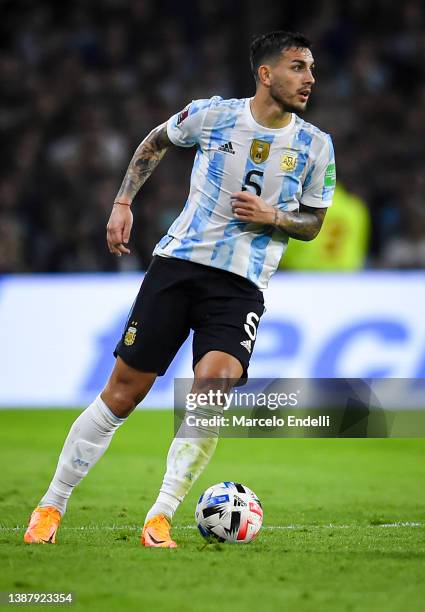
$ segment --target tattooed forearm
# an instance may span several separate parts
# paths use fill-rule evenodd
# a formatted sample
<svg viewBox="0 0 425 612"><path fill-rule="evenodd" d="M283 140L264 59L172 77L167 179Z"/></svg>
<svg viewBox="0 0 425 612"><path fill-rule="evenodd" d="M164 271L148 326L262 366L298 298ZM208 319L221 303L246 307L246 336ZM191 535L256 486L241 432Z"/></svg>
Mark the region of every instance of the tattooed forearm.
<svg viewBox="0 0 425 612"><path fill-rule="evenodd" d="M287 233L291 237L299 240L308 241L314 239L318 234L321 228L326 212L327 208L314 208L301 205L299 212L290 212L280 211L277 213L276 226Z"/></svg>
<svg viewBox="0 0 425 612"><path fill-rule="evenodd" d="M152 131L142 142L136 150L130 163L119 191L115 199L117 201L130 204L140 188L144 184L167 151L168 146L172 143L167 136L166 123L152 130Z"/></svg>

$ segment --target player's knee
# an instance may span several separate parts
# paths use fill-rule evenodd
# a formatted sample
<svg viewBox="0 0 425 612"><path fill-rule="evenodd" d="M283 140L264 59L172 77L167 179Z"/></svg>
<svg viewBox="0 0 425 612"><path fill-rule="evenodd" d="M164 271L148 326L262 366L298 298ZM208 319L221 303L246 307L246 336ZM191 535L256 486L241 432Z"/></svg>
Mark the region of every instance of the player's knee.
<svg viewBox="0 0 425 612"><path fill-rule="evenodd" d="M119 418L126 418L134 409L138 403L132 391L124 386L114 385L108 384L101 394L103 400L111 411Z"/></svg>
<svg viewBox="0 0 425 612"><path fill-rule="evenodd" d="M108 382L101 395L102 399L114 414L121 418L126 418L145 397L153 384L157 374L140 372L128 366L119 358Z"/></svg>
<svg viewBox="0 0 425 612"><path fill-rule="evenodd" d="M229 354L218 351L211 351L205 355L197 364L195 368L195 380L193 384L203 386L210 384L224 391L229 390L242 375L243 369L239 360L235 357ZM206 383L202 381L211 381Z"/></svg>
<svg viewBox="0 0 425 612"><path fill-rule="evenodd" d="M145 397L151 385L134 383L127 380L110 380L101 394L103 400L113 413L120 418L126 418Z"/></svg>
<svg viewBox="0 0 425 612"><path fill-rule="evenodd" d="M210 390L215 392L220 391L223 393L230 391L236 381L231 378L228 372L224 370L212 370L205 373L205 376L195 376L192 387L192 393L204 393L208 394Z"/></svg>

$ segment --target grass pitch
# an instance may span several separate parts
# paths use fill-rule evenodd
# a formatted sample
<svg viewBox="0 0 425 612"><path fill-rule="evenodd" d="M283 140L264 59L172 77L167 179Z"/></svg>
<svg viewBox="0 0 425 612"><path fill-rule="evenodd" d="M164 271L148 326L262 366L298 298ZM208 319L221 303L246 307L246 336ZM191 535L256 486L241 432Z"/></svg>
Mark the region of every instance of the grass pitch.
<svg viewBox="0 0 425 612"><path fill-rule="evenodd" d="M0 411L0 461L2 467L0 493L0 591L37 591L74 592L76 600L72 610L212 611L267 610L328 611L423 611L425 596L425 440L222 439L214 458L177 513L174 522L174 536L180 546L177 550L146 550L139 545L140 527L160 485L173 426L171 412L140 411L133 415L115 437L106 455L73 494L55 546L26 546L22 540L28 517L50 481L63 440L78 411ZM244 482L258 494L265 508L264 526L257 540L249 545L205 544L194 527L193 516L197 498L207 486L223 480Z"/></svg>

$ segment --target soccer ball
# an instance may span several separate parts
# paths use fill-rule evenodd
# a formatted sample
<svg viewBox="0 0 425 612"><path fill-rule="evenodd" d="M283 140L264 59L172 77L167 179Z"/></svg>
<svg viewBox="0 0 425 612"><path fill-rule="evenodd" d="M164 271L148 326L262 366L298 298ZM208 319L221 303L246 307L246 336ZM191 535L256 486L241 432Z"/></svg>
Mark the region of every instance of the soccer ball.
<svg viewBox="0 0 425 612"><path fill-rule="evenodd" d="M232 482L222 482L208 488L201 496L196 507L195 517L198 528L203 537L208 538L213 537L222 542L247 543L253 540L257 535L262 525L263 513L261 502L253 491L244 485Z"/></svg>

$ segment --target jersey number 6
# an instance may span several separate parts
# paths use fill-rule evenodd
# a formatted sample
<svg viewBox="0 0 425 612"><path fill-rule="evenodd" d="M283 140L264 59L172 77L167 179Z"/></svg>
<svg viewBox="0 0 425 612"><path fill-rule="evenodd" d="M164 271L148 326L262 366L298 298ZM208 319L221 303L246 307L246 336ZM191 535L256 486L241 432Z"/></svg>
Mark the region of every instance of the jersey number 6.
<svg viewBox="0 0 425 612"><path fill-rule="evenodd" d="M261 196L261 192L262 188L261 184L254 180L257 176L260 180L263 176L264 172L257 170L250 170L247 174L245 178L244 183L242 187L242 191L246 190L250 191L254 190L257 196ZM250 186L252 189L249 189Z"/></svg>
<svg viewBox="0 0 425 612"><path fill-rule="evenodd" d="M248 336L254 342L256 337L257 332L257 328L260 317L254 312L249 312L246 318L246 322L244 325L244 329Z"/></svg>

